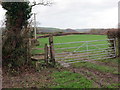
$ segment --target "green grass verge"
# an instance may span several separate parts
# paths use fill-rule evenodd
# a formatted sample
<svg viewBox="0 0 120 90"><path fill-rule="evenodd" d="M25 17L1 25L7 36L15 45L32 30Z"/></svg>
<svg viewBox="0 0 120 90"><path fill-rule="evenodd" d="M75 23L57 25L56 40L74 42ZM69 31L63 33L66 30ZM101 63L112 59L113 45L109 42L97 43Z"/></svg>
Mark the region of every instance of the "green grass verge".
<svg viewBox="0 0 120 90"><path fill-rule="evenodd" d="M74 63L73 66L76 67L86 67L91 69L95 69L96 70L108 73L118 74L118 68L107 66L100 65L89 62L82 62L78 63Z"/></svg>
<svg viewBox="0 0 120 90"><path fill-rule="evenodd" d="M110 63L119 64L120 64L120 58L116 58L114 59L110 59L100 60L100 62Z"/></svg>
<svg viewBox="0 0 120 90"><path fill-rule="evenodd" d="M54 72L52 75L54 79L53 81L56 83L58 84L50 87L52 88L92 88L93 86L93 81L89 80L83 76L77 73L73 73L68 71L65 71L61 72Z"/></svg>
<svg viewBox="0 0 120 90"><path fill-rule="evenodd" d="M117 83L109 85L108 84L107 88L118 88L120 85L120 83L115 84ZM106 88L106 87L105 86L105 88Z"/></svg>

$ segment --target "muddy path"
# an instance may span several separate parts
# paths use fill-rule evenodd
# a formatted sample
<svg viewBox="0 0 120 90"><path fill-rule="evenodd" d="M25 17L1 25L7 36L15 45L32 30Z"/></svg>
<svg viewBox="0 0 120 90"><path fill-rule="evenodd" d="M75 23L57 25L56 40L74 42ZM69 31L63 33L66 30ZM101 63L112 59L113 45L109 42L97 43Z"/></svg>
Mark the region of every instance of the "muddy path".
<svg viewBox="0 0 120 90"><path fill-rule="evenodd" d="M51 76L49 75L51 74L55 71L59 71L58 70L54 68L50 68L48 69L44 69L38 72L39 71L31 70L27 70L23 73L20 73L22 74L16 76L12 76L3 71L3 72L2 76L3 74L2 87L5 88L45 88L49 87L50 84L54 84L55 83L51 80L53 80Z"/></svg>
<svg viewBox="0 0 120 90"><path fill-rule="evenodd" d="M94 85L92 85L96 87L94 88L98 87L96 88L102 88L100 87L104 88L109 86L110 85L119 83L118 78L119 78L119 74L114 74L111 72L112 73L106 72L105 72L92 68L87 68L86 66L82 67L74 67L74 66L70 64L68 66L68 62L67 64L63 64L65 63L64 61L60 62L63 63L61 64L64 68L65 67L70 71L76 73L80 73L81 74L90 80L92 80ZM98 65L102 67L109 67L111 68L109 69L114 68L117 70L118 70L118 65L117 61L116 63L108 61L102 61L98 60L100 61L89 60L88 62Z"/></svg>
<svg viewBox="0 0 120 90"><path fill-rule="evenodd" d="M118 83L118 75L113 75L115 74L101 72L94 69L92 69L84 67L80 68L70 67L69 69L71 72L83 74L82 75L89 79L93 81L94 83L95 88L103 88L108 86L109 85L113 84L114 83Z"/></svg>

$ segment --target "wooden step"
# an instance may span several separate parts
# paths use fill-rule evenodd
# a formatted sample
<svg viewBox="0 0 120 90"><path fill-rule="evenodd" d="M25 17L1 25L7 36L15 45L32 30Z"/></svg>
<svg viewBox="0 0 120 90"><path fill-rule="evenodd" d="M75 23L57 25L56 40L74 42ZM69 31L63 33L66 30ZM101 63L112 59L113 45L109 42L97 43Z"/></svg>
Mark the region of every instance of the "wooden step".
<svg viewBox="0 0 120 90"><path fill-rule="evenodd" d="M43 60L44 60L44 56L33 56L31 57L32 61Z"/></svg>
<svg viewBox="0 0 120 90"><path fill-rule="evenodd" d="M32 50L44 50L44 48L32 48Z"/></svg>
<svg viewBox="0 0 120 90"><path fill-rule="evenodd" d="M32 54L32 56L44 56L44 53L39 53L41 54Z"/></svg>

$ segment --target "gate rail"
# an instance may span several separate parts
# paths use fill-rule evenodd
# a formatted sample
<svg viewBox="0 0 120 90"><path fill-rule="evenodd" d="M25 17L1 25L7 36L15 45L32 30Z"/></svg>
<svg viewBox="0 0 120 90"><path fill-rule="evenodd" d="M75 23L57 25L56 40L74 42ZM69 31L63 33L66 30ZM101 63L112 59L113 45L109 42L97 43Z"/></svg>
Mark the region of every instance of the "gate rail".
<svg viewBox="0 0 120 90"><path fill-rule="evenodd" d="M56 53L55 52L55 57L56 61L63 61L69 63L84 62L86 61L97 60L103 59L114 58L116 57L116 43L115 39L107 39L105 40L101 40L85 41L70 42L64 43L54 43L54 45L55 49L54 49ZM78 46L71 47L69 46L70 47L65 47L62 45L71 45L74 44L81 44ZM107 41L112 41L110 40L114 41L114 47L109 47L111 44ZM108 43L106 44L107 43L103 44L103 43L101 45L101 43L93 45L92 43L96 42L104 42L104 41ZM90 48L92 47L93 49ZM82 49L84 50L80 50L81 49ZM84 46L84 49L83 48ZM94 49L95 48L97 49Z"/></svg>

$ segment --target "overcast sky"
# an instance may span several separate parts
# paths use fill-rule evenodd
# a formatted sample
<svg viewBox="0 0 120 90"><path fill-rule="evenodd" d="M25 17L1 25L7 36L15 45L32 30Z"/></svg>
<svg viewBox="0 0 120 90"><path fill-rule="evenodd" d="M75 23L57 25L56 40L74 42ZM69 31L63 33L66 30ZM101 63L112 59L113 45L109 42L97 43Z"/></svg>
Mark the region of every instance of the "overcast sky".
<svg viewBox="0 0 120 90"><path fill-rule="evenodd" d="M37 6L33 8L33 12L37 13L36 18L37 16L37 22L41 23L39 25L39 26L44 27L49 27L66 28L74 28L72 29L81 28L117 28L118 20L118 1L120 0L53 0L54 4L53 5L49 7L50 6ZM4 13L5 15L5 9L4 11L0 5L0 22L5 18ZM39 2L39 0L35 0L38 2ZM34 0L29 0L32 1Z"/></svg>

